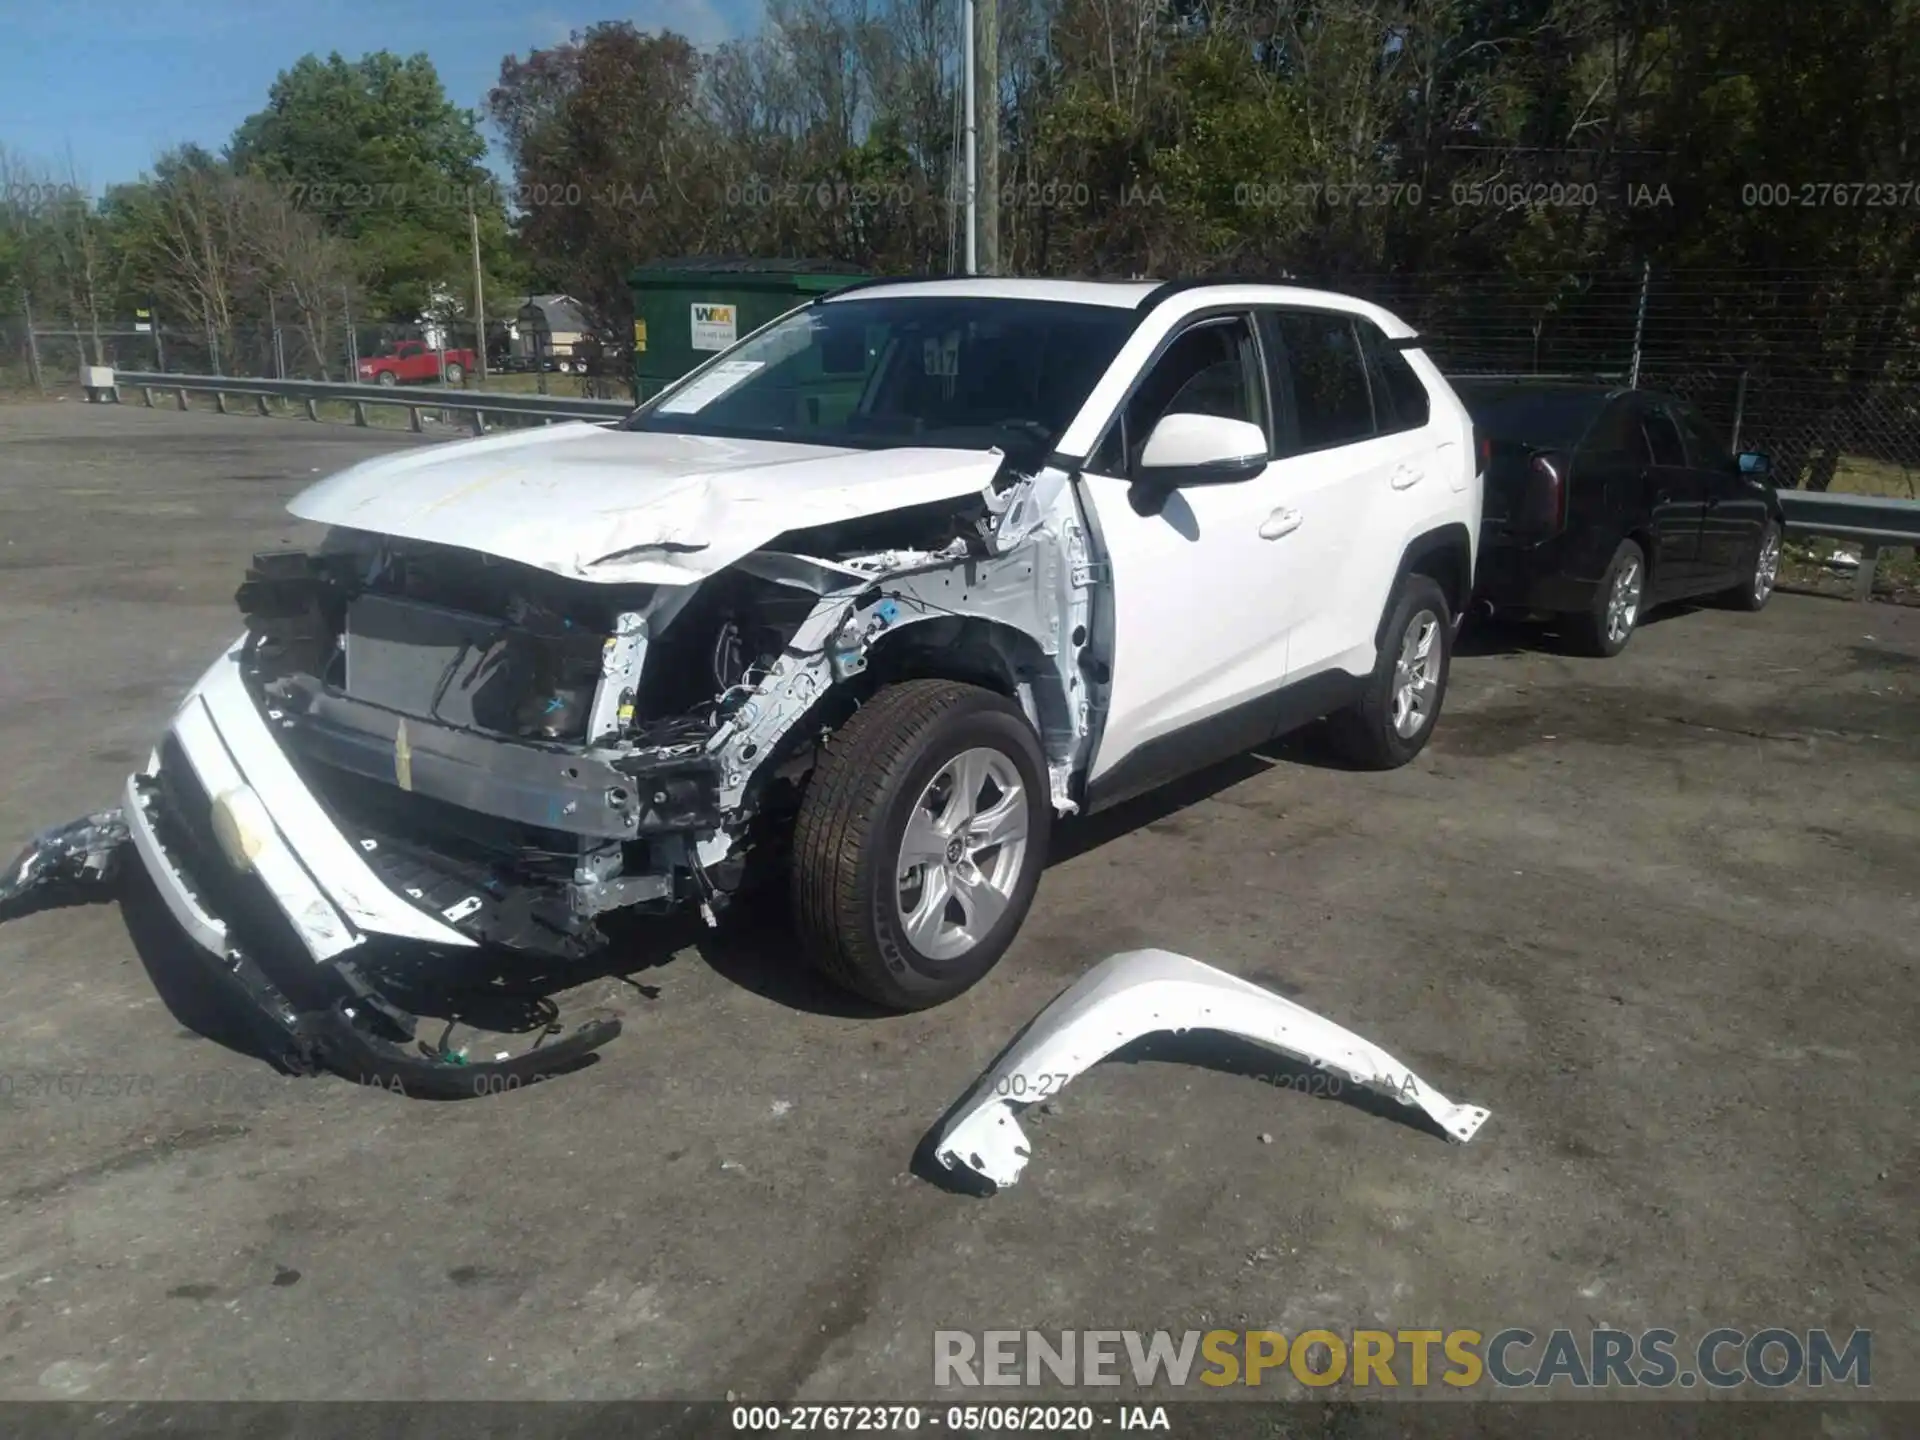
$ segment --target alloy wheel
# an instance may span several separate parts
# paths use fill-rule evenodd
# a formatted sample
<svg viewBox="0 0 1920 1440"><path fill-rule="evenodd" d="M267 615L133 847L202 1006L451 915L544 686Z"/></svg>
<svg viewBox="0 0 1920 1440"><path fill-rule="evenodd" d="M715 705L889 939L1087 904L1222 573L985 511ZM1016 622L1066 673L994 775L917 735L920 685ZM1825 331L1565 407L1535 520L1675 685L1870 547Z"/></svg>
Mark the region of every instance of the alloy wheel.
<svg viewBox="0 0 1920 1440"><path fill-rule="evenodd" d="M908 941L923 955L932 960L956 960L982 941L1009 907L1021 877L1027 853L1030 798L1012 759L997 749L977 746L954 757L935 774L914 804L903 835L895 868L899 916Z"/></svg>
<svg viewBox="0 0 1920 1440"><path fill-rule="evenodd" d="M1404 634L1395 672L1392 717L1395 732L1403 739L1414 738L1431 719L1438 694L1441 665L1444 653L1440 635L1440 620L1431 610L1421 610L1411 620Z"/></svg>
<svg viewBox="0 0 1920 1440"><path fill-rule="evenodd" d="M1616 573L1608 598L1606 613L1606 631L1609 642L1615 645L1623 644L1636 624L1642 593L1641 565L1638 558L1628 560Z"/></svg>
<svg viewBox="0 0 1920 1440"><path fill-rule="evenodd" d="M1753 597L1756 603L1764 603L1769 596L1777 580L1781 554L1781 538L1779 528L1769 524L1761 546L1757 561L1753 585Z"/></svg>

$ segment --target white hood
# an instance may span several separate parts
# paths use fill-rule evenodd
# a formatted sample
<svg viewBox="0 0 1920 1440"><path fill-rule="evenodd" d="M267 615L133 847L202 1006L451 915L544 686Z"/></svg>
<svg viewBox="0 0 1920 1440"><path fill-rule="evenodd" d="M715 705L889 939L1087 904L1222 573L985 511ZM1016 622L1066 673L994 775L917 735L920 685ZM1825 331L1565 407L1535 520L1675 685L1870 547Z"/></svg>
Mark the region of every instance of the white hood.
<svg viewBox="0 0 1920 1440"><path fill-rule="evenodd" d="M689 584L722 569L786 532L979 493L990 484L1002 461L1000 453L927 448L868 450L620 430L579 422L420 448L363 462L308 488L289 504L292 515L318 523L465 548L598 583Z"/></svg>

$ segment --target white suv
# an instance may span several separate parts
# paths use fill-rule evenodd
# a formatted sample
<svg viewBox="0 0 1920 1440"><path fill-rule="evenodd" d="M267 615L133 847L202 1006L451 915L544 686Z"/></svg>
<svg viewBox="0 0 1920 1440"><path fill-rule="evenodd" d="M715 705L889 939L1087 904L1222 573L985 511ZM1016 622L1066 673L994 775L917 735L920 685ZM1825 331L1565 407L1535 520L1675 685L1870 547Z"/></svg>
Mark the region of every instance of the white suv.
<svg viewBox="0 0 1920 1440"><path fill-rule="evenodd" d="M696 906L710 918L765 860L787 879L799 939L832 978L889 1008L922 1008L963 992L1006 951L1034 898L1055 817L1100 809L1323 716L1356 763L1399 766L1423 748L1445 695L1453 620L1471 592L1481 498L1469 417L1400 319L1351 297L1274 285L977 279L864 284L801 307L720 354L617 425L567 424L409 450L334 475L293 501L293 513L333 528L316 551L259 556L238 596L249 628L193 690L123 807L129 837L187 931L287 1037L287 1053L341 1068L456 1067L436 1050L423 1060L392 981L424 954L503 948L562 958L595 950L606 911ZM291 999L253 957L290 938L314 961ZM543 1047L541 1065L606 1039L604 1026ZM70 856L112 838L95 817L63 842ZM57 871L46 849L18 875Z"/></svg>

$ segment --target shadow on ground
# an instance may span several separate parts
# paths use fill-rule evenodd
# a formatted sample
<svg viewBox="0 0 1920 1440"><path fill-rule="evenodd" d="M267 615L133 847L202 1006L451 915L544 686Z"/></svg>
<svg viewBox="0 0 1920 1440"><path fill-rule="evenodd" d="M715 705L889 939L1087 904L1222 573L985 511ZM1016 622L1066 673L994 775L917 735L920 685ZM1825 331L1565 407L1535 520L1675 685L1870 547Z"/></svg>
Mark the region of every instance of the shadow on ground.
<svg viewBox="0 0 1920 1440"><path fill-rule="evenodd" d="M1592 659L1566 630L1566 618L1547 615L1534 618L1503 615L1471 617L1463 627L1454 645L1454 658L1518 655L1540 653ZM1645 629L1710 608L1699 601L1676 601L1654 607L1641 616L1636 629Z"/></svg>

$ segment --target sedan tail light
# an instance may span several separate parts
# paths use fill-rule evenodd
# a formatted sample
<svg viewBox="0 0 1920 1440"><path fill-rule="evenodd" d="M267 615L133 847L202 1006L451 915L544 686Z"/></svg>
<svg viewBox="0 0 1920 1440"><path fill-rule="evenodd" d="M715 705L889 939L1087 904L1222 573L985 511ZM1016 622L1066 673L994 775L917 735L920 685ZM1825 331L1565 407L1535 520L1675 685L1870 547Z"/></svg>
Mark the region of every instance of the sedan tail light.
<svg viewBox="0 0 1920 1440"><path fill-rule="evenodd" d="M1530 480L1529 528L1556 535L1565 527L1568 503L1568 472L1570 467L1568 457L1555 452L1537 452L1530 459L1528 468Z"/></svg>

